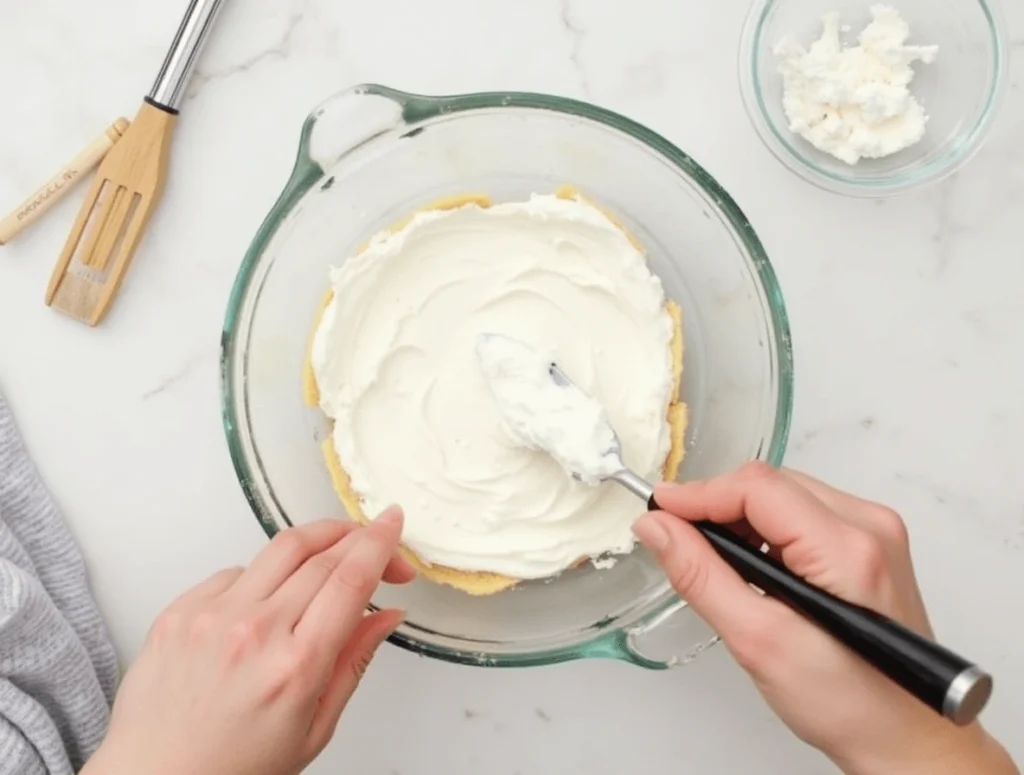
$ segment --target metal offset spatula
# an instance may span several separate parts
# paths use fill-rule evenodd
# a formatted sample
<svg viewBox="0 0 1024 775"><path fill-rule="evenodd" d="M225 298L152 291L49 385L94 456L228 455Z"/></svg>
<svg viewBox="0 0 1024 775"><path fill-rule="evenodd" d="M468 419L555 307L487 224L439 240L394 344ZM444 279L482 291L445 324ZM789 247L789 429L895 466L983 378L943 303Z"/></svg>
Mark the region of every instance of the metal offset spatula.
<svg viewBox="0 0 1024 775"><path fill-rule="evenodd" d="M774 598L783 602L826 631L899 685L930 707L960 725L971 723L985 706L991 694L993 684L991 676L973 663L876 612L847 602L805 581L772 557L754 548L725 527L711 522L693 522L694 526L744 579ZM621 470L608 477L628 489L647 503L649 510L659 510L652 485L626 467L622 460L618 437L609 426L608 431L615 442L610 451L621 464ZM580 390L557 365L551 364L549 372L555 384Z"/></svg>
<svg viewBox="0 0 1024 775"><path fill-rule="evenodd" d="M45 298L47 304L93 326L100 322L111 305L163 191L172 133L187 84L223 0L190 0L189 6L155 83L134 121L104 159L75 222L50 281Z"/></svg>

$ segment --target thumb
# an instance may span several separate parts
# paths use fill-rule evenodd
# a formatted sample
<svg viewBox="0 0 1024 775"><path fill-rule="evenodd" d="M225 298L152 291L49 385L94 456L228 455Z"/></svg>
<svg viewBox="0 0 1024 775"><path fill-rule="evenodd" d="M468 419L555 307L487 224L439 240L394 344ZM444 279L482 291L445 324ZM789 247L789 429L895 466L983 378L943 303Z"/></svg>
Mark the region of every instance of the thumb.
<svg viewBox="0 0 1024 775"><path fill-rule="evenodd" d="M771 601L766 600L745 583L691 524L666 512L657 511L645 514L635 523L633 530L638 539L652 552L678 594L731 646L741 644L749 632L771 612Z"/></svg>
<svg viewBox="0 0 1024 775"><path fill-rule="evenodd" d="M353 695L380 645L391 635L404 619L404 611L389 609L364 616L336 660L333 673L319 700L319 706L310 730L309 739L312 746L311 758L320 752L333 736L342 712Z"/></svg>

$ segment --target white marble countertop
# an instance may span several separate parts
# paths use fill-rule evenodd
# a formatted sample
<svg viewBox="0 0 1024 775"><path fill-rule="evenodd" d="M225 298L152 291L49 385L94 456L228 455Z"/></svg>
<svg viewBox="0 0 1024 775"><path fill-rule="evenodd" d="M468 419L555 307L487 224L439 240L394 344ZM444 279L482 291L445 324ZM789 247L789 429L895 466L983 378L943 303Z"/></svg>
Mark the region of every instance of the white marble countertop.
<svg viewBox="0 0 1024 775"><path fill-rule="evenodd" d="M967 169L941 186L886 202L855 201L821 193L790 174L760 145L743 112L736 79L736 51L746 0L693 3L664 0L381 1L250 0L228 3L182 112L167 194L109 319L93 331L44 307L42 293L83 192L78 191L22 239L0 250L0 384L88 559L95 589L125 661L137 652L152 617L179 592L221 566L245 562L265 543L232 473L219 418L218 344L228 292L243 252L290 170L300 123L314 103L345 86L369 80L425 93L512 89L553 92L595 101L650 125L696 157L737 199L762 237L780 276L792 319L796 352L796 416L788 463L900 508L911 528L918 571L940 635L996 673L997 691L985 719L1019 759L1024 759L1024 380L1024 269L1019 238L1024 206L1024 61L1012 65L1012 86L991 140ZM454 667L417 658L390 647L384 650L314 773L542 775L573 772L775 772L793 775L832 772L828 764L785 732L721 648L686 669L659 675L604 661L512 672ZM118 114L132 116L161 61L185 2L39 0L7 6L0 29L0 72L6 74L0 138L0 211L9 208ZM1024 4L1004 1L1017 51L1024 49Z"/></svg>

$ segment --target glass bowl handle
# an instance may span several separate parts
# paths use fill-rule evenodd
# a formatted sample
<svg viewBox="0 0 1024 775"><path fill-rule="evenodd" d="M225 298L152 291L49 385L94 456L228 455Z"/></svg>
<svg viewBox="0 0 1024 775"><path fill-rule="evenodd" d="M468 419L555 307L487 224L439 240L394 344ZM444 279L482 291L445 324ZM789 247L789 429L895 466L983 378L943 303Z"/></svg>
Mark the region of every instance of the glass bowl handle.
<svg viewBox="0 0 1024 775"><path fill-rule="evenodd" d="M695 612L691 611L683 599L678 601L642 624L614 633L601 642L600 653L591 653L584 656L603 656L619 659L650 670L663 670L688 664L705 651L719 642L719 638Z"/></svg>
<svg viewBox="0 0 1024 775"><path fill-rule="evenodd" d="M430 108L441 99L410 94L374 84L362 84L337 93L319 105L308 117L303 137L303 153L308 160L326 172L350 151L379 136L392 133L411 131L414 121L409 118L432 112Z"/></svg>

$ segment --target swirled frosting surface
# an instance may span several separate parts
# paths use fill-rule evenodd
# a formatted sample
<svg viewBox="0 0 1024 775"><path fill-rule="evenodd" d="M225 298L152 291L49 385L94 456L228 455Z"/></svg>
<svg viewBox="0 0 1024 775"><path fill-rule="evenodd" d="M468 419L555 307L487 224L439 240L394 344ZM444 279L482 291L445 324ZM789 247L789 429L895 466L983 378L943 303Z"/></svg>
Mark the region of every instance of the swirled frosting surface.
<svg viewBox="0 0 1024 775"><path fill-rule="evenodd" d="M643 506L612 482L595 486L576 481L546 452L525 447L504 421L475 351L481 333L503 334L551 355L574 381L604 406L629 468L652 479L658 476L671 444L667 415L673 385L672 346L673 326L660 281L651 273L641 252L620 228L589 202L535 194L529 201L419 212L398 231L378 233L364 250L330 273L334 293L315 334L311 360L323 411L334 420L333 441L339 459L370 518L391 503L401 503L407 515L403 542L425 562L470 571L488 571L522 579L551 577L582 559L632 551L631 525Z"/></svg>

